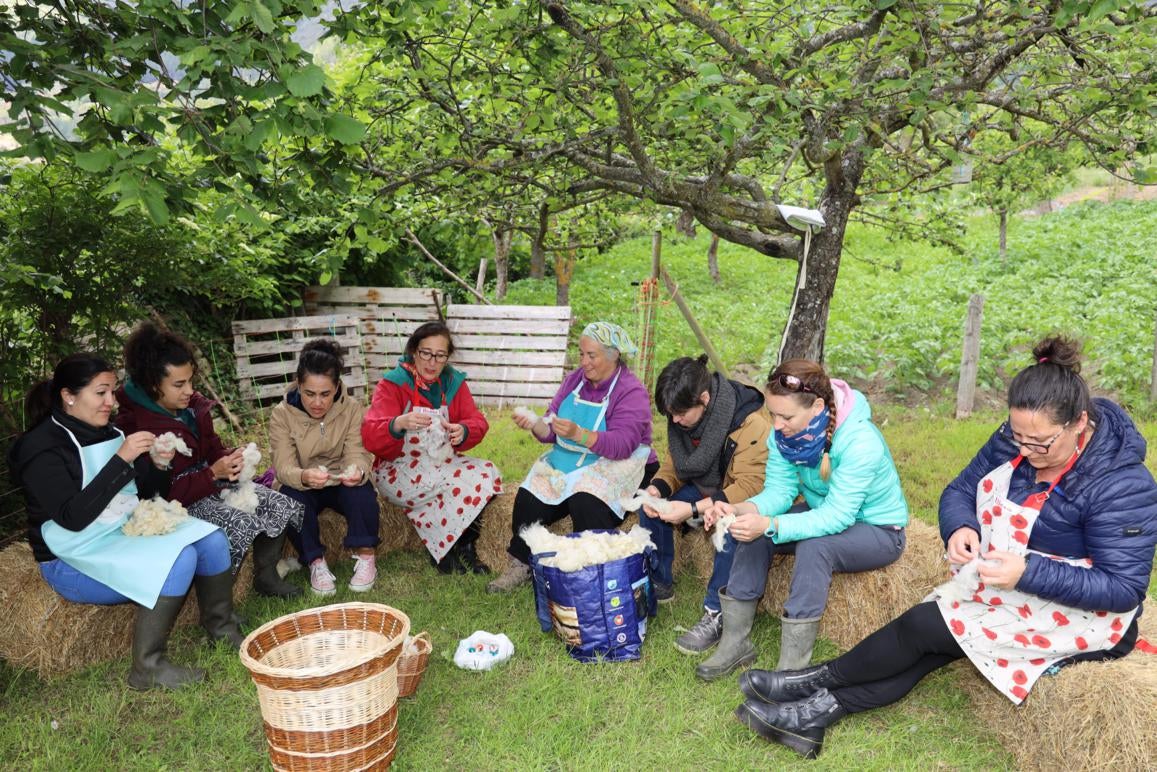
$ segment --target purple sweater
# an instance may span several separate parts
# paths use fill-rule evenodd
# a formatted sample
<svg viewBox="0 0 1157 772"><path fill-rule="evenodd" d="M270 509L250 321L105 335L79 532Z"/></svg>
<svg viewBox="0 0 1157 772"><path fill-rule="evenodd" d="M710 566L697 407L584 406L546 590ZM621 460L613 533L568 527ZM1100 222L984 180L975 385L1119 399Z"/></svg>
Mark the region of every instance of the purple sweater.
<svg viewBox="0 0 1157 772"><path fill-rule="evenodd" d="M644 386L625 365L620 364L618 381L612 394L605 418L606 426L590 449L599 456L613 460L627 459L640 445L652 446L652 426L649 396ZM550 404L550 413L556 414L563 401L582 380L580 398L593 402L602 402L614 380L614 374L601 384L594 384L584 379L583 372L580 367L566 377ZM546 438L539 440L544 443L554 443L556 436L551 428ZM647 463L657 462L656 453L652 447Z"/></svg>

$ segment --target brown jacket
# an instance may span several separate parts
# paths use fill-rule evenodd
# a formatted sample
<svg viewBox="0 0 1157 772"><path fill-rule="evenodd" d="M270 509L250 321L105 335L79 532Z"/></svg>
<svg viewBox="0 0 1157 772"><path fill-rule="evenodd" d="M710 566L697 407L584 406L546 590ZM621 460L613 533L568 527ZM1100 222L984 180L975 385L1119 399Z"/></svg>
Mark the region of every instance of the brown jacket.
<svg viewBox="0 0 1157 772"><path fill-rule="evenodd" d="M301 476L304 469L324 466L332 473L339 473L352 463L362 470L367 482L372 469L373 455L364 449L361 437L361 427L365 406L343 392L334 402L324 419L315 419L302 409L289 402L297 397L295 388L271 412L269 430L272 458L277 482L304 491Z"/></svg>
<svg viewBox="0 0 1157 772"><path fill-rule="evenodd" d="M763 490L768 452L767 441L772 429L771 418L765 407L761 407L749 414L737 428L729 434L721 455L721 461L730 456L722 478L722 491L711 498L718 501L741 502ZM676 476L670 453L667 453L652 481L665 498L687 484Z"/></svg>

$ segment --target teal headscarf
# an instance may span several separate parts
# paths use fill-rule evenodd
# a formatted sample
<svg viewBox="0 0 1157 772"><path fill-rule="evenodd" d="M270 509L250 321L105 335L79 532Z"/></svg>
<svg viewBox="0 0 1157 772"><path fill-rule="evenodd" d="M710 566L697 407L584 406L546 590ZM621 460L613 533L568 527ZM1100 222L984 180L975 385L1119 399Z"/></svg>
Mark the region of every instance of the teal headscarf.
<svg viewBox="0 0 1157 772"><path fill-rule="evenodd" d="M622 355L631 356L639 351L622 327L613 323L602 321L589 323L582 331L582 336L588 337L607 347L616 348Z"/></svg>

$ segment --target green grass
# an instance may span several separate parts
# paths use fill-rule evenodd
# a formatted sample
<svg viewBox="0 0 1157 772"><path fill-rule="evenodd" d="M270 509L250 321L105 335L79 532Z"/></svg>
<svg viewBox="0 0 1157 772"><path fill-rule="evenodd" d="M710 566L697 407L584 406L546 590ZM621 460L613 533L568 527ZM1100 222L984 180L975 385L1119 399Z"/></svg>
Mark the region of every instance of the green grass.
<svg viewBox="0 0 1157 772"><path fill-rule="evenodd" d="M729 715L740 700L733 678L705 685L692 676L696 659L679 654L671 644L679 626L690 626L698 616L702 583L683 576L676 600L652 622L641 662L583 665L570 659L557 638L539 631L528 587L507 597L486 595L484 577L442 577L417 553L394 553L381 557L378 588L360 596L344 589L353 565L338 565L339 592L334 601L365 600L388 603L407 612L415 630L429 630L436 648L418 695L400 703L398 769L715 769L780 768L800 763L790 751L763 743ZM0 698L5 719L0 728L0 765L14 769L259 769L267 766L256 693L241 662L228 651L206 647L191 628L176 633L170 650L175 661L203 666L211 673L207 683L175 692L132 693L124 685L128 657L53 682L0 664ZM814 769L987 769L1012 767L1012 756L991 738L950 671L932 675L898 705L847 719L834 728ZM890 409L877 411L916 516L933 523L939 491L972 456L999 417L997 413L955 423L931 411ZM513 485L541 448L512 427L508 412L491 412L492 431L476 453L497 461ZM478 629L507 633L517 648L511 663L488 673L461 672L449 660L457 641ZM278 601L253 597L240 610L254 625L313 604L309 599ZM753 634L762 666L774 665L778 646L778 621L760 614ZM836 648L821 640L816 657L835 656ZM1141 425L1145 436L1157 439L1157 422Z"/></svg>

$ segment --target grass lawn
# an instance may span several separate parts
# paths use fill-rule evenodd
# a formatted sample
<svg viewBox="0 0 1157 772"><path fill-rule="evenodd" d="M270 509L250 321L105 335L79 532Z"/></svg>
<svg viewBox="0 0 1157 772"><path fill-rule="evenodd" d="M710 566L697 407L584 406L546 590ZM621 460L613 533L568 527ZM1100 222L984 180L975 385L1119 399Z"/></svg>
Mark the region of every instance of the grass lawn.
<svg viewBox="0 0 1157 772"><path fill-rule="evenodd" d="M706 685L693 678L695 659L678 653L671 644L680 627L696 621L703 586L687 576L679 583L677 600L652 621L642 661L630 663L584 665L571 660L555 636L539 632L529 587L508 596L486 595L484 577L441 577L416 553L393 553L381 558L376 591L356 596L344 588L353 564L338 566L339 592L334 601L367 600L392 604L410 615L414 631L429 630L436 649L418 694L400 705L400 739L395 764L398 769L718 769L779 768L800 763L792 752L765 744L729 715L740 700L733 678ZM236 655L204 645L191 628L173 637L172 659L208 668L208 682L175 692L134 693L124 686L128 657L48 683L32 673L0 665L0 766L12 769L259 769L268 767L255 689ZM987 769L1012 767L1013 759L986 731L950 671L932 675L899 705L846 719L832 730L816 769ZM932 523L940 489L976 450L998 419L991 415L961 422L892 407L876 413L896 457L914 515ZM449 659L458 640L478 629L507 633L517 648L512 662L486 674L458 670ZM538 449L517 435L507 415L495 411L492 432L476 453L495 460L513 484ZM313 604L309 597L286 603L252 597L240 610L253 625ZM753 631L763 667L774 666L778 645L778 622L761 614ZM822 659L838 652L822 641L815 656ZM1147 438L1157 439L1157 423L1141 426Z"/></svg>

